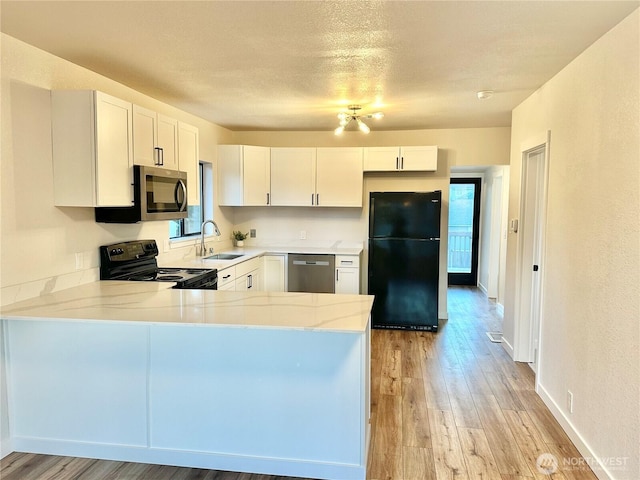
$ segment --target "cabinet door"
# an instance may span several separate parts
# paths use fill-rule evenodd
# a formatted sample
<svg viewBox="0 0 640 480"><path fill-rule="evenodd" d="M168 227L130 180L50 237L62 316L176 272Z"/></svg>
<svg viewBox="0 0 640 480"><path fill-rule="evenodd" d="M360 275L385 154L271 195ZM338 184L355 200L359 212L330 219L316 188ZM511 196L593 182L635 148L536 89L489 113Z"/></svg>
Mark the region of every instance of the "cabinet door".
<svg viewBox="0 0 640 480"><path fill-rule="evenodd" d="M132 124L132 104L96 91L95 101L96 116L96 206L117 206L130 205L133 200L133 192L132 183L133 179Z"/></svg>
<svg viewBox="0 0 640 480"><path fill-rule="evenodd" d="M267 147L247 146L243 146L243 190L244 188L243 203L244 206L259 206L268 205L270 201L270 149Z"/></svg>
<svg viewBox="0 0 640 480"><path fill-rule="evenodd" d="M337 267L336 271L335 294L359 294L359 268L347 268Z"/></svg>
<svg viewBox="0 0 640 480"><path fill-rule="evenodd" d="M178 122L178 169L187 173L188 205L199 205L199 191L200 187L199 182L198 168L199 156L199 132L197 128L182 122Z"/></svg>
<svg viewBox="0 0 640 480"><path fill-rule="evenodd" d="M235 291L258 291L262 290L260 284L260 270L256 269L248 273L237 278L235 282Z"/></svg>
<svg viewBox="0 0 640 480"><path fill-rule="evenodd" d="M400 152L401 161L400 162L401 169L405 171L437 171L437 146L413 146L411 147L401 147Z"/></svg>
<svg viewBox="0 0 640 480"><path fill-rule="evenodd" d="M399 147L366 147L364 150L364 171L394 171L399 169L400 157L400 151Z"/></svg>
<svg viewBox="0 0 640 480"><path fill-rule="evenodd" d="M316 148L271 148L271 204L277 206L308 206L315 205L315 188Z"/></svg>
<svg viewBox="0 0 640 480"><path fill-rule="evenodd" d="M154 147L156 147L157 117L155 112L133 104L133 164L140 165L155 166Z"/></svg>
<svg viewBox="0 0 640 480"><path fill-rule="evenodd" d="M162 149L162 166L167 169L178 170L178 123L175 119L158 114L157 117L157 137L156 146Z"/></svg>
<svg viewBox="0 0 640 480"><path fill-rule="evenodd" d="M316 173L316 206L322 206L362 207L363 189L363 148L317 148Z"/></svg>
<svg viewBox="0 0 640 480"><path fill-rule="evenodd" d="M264 285L263 290L270 292L282 292L286 291L285 274L285 264L286 255L266 255L263 257L264 261Z"/></svg>
<svg viewBox="0 0 640 480"><path fill-rule="evenodd" d="M217 194L219 206L239 206L243 205L243 164L242 160L243 150L243 146L239 145L218 145L218 152L217 171L218 189Z"/></svg>

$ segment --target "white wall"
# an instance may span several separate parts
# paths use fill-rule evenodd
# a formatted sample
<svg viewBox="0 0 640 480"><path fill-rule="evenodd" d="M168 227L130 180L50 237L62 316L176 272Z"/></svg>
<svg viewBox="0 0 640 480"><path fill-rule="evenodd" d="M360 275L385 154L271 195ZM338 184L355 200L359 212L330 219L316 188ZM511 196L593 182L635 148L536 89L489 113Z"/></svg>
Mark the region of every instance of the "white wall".
<svg viewBox="0 0 640 480"><path fill-rule="evenodd" d="M623 459L625 464L597 472L601 478L640 479L640 356L639 351L640 285L640 67L639 14L637 9L513 111L509 218L517 218L520 204L521 145L531 138L551 132L545 257L543 261L543 294L540 356L538 370L539 392L584 455L607 462ZM505 308L505 337L514 346L518 331L515 303L517 234L510 234L508 242L507 301ZM569 413L566 407L568 389L574 394L574 413Z"/></svg>
<svg viewBox="0 0 640 480"><path fill-rule="evenodd" d="M148 237L155 238L161 247L168 236L168 222L150 222L132 225L112 225L95 223L92 208L62 208L53 206L53 195L49 90L54 89L97 89L162 113L199 127L200 136L200 159L215 163L217 152L217 144L229 140L230 132L139 93L104 77L2 34L2 139L1 190L0 283L3 304L91 280L97 275L99 245L117 241ZM217 209L216 216L223 231L231 232L231 222ZM76 270L76 252L84 257L84 268Z"/></svg>

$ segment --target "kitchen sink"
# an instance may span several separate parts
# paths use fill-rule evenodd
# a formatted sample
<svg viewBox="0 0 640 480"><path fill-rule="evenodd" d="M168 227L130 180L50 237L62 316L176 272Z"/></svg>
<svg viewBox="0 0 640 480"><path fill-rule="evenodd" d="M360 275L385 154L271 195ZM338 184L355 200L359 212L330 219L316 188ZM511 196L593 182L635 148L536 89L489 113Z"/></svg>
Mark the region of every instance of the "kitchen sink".
<svg viewBox="0 0 640 480"><path fill-rule="evenodd" d="M215 254L204 258L204 259L217 260L232 260L240 257L244 255L242 254L231 254L222 253L218 254Z"/></svg>

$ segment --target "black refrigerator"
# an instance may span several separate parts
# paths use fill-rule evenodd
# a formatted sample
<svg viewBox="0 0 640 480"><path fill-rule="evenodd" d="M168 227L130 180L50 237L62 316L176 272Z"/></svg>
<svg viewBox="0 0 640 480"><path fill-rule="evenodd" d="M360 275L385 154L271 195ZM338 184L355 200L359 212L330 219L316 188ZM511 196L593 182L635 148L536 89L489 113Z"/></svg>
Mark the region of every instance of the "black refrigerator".
<svg viewBox="0 0 640 480"><path fill-rule="evenodd" d="M375 296L372 313L372 327L377 328L438 331L438 296L441 196L441 191L428 192L370 192L368 293Z"/></svg>

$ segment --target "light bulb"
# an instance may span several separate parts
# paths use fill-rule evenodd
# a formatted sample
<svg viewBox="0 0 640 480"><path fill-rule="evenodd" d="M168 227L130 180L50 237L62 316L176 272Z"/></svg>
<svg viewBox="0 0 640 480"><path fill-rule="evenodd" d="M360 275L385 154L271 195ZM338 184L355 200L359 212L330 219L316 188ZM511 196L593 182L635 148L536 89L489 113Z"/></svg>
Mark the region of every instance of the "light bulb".
<svg viewBox="0 0 640 480"><path fill-rule="evenodd" d="M343 133L344 129L344 125L341 125L335 129L334 134L337 135L341 135Z"/></svg>
<svg viewBox="0 0 640 480"><path fill-rule="evenodd" d="M361 118L357 118L357 121L359 129L364 133L367 134L370 132L370 128L363 122L359 119Z"/></svg>
<svg viewBox="0 0 640 480"><path fill-rule="evenodd" d="M372 117L373 118L377 120L378 119L380 119L384 117L384 113L382 112L377 112L371 115Z"/></svg>

